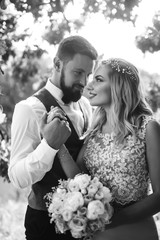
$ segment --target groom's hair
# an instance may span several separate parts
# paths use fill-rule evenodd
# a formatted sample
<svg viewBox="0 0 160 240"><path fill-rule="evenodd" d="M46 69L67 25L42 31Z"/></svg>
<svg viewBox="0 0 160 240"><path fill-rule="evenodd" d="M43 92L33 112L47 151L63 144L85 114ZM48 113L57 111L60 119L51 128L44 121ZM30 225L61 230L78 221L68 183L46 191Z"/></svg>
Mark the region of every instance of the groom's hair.
<svg viewBox="0 0 160 240"><path fill-rule="evenodd" d="M79 54L87 56L93 60L96 60L98 56L98 54L96 50L89 41L84 38L80 36L76 35L77 36L71 36L64 39L60 42L57 52L56 56L61 60L66 62L72 59L73 59L74 55Z"/></svg>

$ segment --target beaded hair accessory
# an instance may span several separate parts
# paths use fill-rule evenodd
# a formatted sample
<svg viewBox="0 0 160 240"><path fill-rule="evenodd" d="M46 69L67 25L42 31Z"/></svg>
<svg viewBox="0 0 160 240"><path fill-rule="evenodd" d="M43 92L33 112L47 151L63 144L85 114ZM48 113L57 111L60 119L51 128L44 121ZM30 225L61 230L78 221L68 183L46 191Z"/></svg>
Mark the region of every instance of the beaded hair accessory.
<svg viewBox="0 0 160 240"><path fill-rule="evenodd" d="M136 76L132 69L131 68L128 63L123 60L115 58L111 58L107 60L104 60L103 59L102 64L107 64L111 66L111 68L120 73L129 75L129 76L132 80L136 80ZM138 72L136 68L134 69Z"/></svg>

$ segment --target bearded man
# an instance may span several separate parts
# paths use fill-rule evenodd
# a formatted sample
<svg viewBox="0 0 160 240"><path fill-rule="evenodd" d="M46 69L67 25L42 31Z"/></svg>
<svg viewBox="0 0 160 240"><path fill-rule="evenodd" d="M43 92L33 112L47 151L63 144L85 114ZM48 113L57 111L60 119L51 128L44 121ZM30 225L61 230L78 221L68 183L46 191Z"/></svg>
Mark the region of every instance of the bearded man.
<svg viewBox="0 0 160 240"><path fill-rule="evenodd" d="M51 191L52 187L57 186L60 179L67 179L62 167L58 155L58 151L64 143L73 158L75 161L83 143L81 137L87 129L90 123L92 111L91 107L87 99L83 95L83 90L87 83L88 77L92 72L95 61L97 57L97 52L93 46L84 38L80 36L71 36L62 40L59 45L56 55L53 62L53 73L51 77L47 82L45 86L32 96L16 104L13 115L11 131L11 154L9 170L9 176L11 181L16 187L21 188L32 187L28 199L28 204L25 219L25 234L27 240L48 240L52 239L61 240L71 240L72 238L69 232L66 234L57 234L53 225L50 221L47 210L44 196Z"/></svg>

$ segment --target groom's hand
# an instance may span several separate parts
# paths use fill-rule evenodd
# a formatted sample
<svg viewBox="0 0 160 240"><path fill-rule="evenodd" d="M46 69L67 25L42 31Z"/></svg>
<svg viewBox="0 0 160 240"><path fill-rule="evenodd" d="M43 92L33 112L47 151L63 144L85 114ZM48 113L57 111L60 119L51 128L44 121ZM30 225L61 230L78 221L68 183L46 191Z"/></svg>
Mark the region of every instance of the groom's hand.
<svg viewBox="0 0 160 240"><path fill-rule="evenodd" d="M60 112L59 112L57 117L57 113L55 113L55 118L54 116L48 120L48 115L46 112L42 117L40 126L41 128L41 132L44 139L46 140L50 147L54 148L55 149L59 149L63 143L65 143L71 133L71 130L67 121L66 117Z"/></svg>

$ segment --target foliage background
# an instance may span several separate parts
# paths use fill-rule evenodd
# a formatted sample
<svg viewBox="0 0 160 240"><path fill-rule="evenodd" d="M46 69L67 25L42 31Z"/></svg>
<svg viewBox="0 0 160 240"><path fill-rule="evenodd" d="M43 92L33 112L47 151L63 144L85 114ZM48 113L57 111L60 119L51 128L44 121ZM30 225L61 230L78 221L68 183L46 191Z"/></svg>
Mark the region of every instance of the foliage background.
<svg viewBox="0 0 160 240"><path fill-rule="evenodd" d="M0 125L0 130L5 137L7 145L10 140L10 125L15 104L19 101L29 96L43 86L50 75L52 71L52 60L50 56L53 58L58 44L62 38L66 36L80 33L81 29L85 26L86 22L93 18L98 19L98 16L102 16L108 24L115 22L119 22L128 23L136 29L138 16L136 11L144 0L107 0L103 1L97 0L33 0L0 0L0 44L3 43L6 47L5 53L0 52L0 85L1 89L0 102L7 117L7 121ZM23 224L26 205L26 199L29 189L22 191L14 188L11 183L6 182L1 176L0 181L0 239L15 240L24 240L24 231ZM154 54L159 53L160 47L160 8L154 13L152 23L142 32L135 37L135 45L144 56L148 54ZM147 98L152 107L156 117L160 122L160 77L158 73L150 73L144 69L140 69L141 78L145 88ZM33 36L40 26L42 33L39 39L34 40ZM9 160L9 154L4 156ZM156 221L158 227L159 229L159 221ZM95 31L95 37L99 32ZM3 158L1 152L0 160ZM127 31L126 38L129 38ZM157 214L156 219L160 219ZM102 42L101 36L98 37ZM8 163L6 160L6 167ZM154 4L154 0L151 2Z"/></svg>

